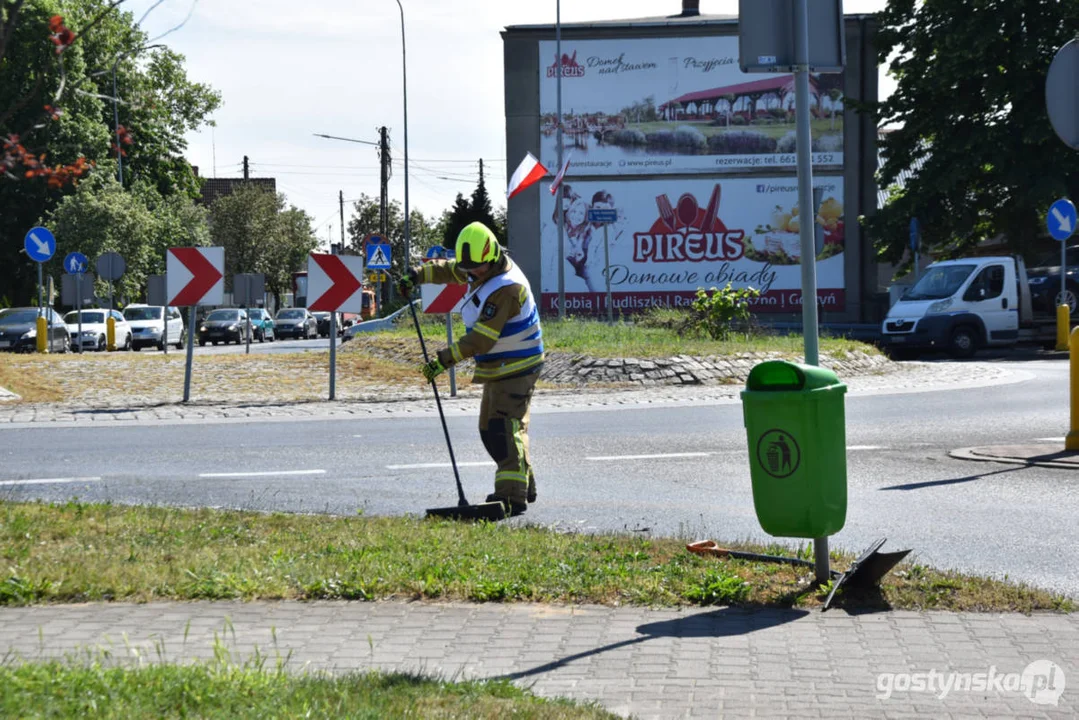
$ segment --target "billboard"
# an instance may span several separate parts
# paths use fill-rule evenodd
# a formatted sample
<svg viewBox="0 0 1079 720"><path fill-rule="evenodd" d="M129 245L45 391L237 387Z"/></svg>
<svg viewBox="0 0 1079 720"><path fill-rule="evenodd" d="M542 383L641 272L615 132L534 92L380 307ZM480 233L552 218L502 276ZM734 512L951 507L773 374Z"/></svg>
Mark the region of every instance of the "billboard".
<svg viewBox="0 0 1079 720"><path fill-rule="evenodd" d="M572 154L571 175L610 175L737 171L749 168L795 168L794 76L789 73L741 73L737 35L705 37L604 39L562 42L562 97L564 149ZM813 161L816 166L841 168L843 164L843 74L810 74ZM557 93L558 59L555 41L539 42L540 63L541 161L548 167L557 167Z"/></svg>
<svg viewBox="0 0 1079 720"><path fill-rule="evenodd" d="M803 216L798 205L798 183L796 177L618 180L571 181L560 186L561 210L556 210L557 199L548 192L541 192L541 302L544 313L558 311L558 264L564 263L567 313L584 315L606 313L604 226L587 222L589 208L616 208L619 220L607 227L612 294L615 310L629 313L655 306L688 307L700 287L755 287L762 295L753 303L755 312L801 312L800 226ZM820 207L813 218L819 307L822 312L845 310L843 177L816 176L813 185L822 191ZM558 252L558 222L564 225L564 258Z"/></svg>

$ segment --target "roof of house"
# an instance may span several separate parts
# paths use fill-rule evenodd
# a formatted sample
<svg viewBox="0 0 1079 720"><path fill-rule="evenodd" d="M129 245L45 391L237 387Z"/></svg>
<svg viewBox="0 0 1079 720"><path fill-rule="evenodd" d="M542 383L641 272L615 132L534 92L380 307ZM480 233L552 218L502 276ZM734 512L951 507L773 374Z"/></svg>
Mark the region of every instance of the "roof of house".
<svg viewBox="0 0 1079 720"><path fill-rule="evenodd" d="M678 97L660 106L662 108L671 103L680 103L695 102L705 100L717 100L727 95L749 95L766 93L777 90L783 90L794 91L794 75L783 75L769 78L709 89L691 92ZM815 88L815 82L810 78L811 93Z"/></svg>
<svg viewBox="0 0 1079 720"><path fill-rule="evenodd" d="M878 208L884 207L887 203L892 187L903 189L907 181L920 171L928 158L928 155L923 155L912 163L909 167L902 170L896 178L891 186L878 186ZM882 170L886 161L883 149L883 141L889 130L878 130L877 157L877 173Z"/></svg>
<svg viewBox="0 0 1079 720"><path fill-rule="evenodd" d="M230 195L246 183L261 187L271 192L276 192L276 180L272 178L251 178L247 180L240 178L215 178L205 179L202 186L200 200L202 204L209 205L221 197Z"/></svg>

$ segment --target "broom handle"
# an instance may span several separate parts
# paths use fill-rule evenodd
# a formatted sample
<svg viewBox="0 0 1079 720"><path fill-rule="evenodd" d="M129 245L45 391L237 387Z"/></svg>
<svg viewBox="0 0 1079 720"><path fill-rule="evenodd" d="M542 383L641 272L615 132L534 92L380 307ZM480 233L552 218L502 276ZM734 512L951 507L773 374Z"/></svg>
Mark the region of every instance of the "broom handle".
<svg viewBox="0 0 1079 720"><path fill-rule="evenodd" d="M459 499L459 506L468 506L459 475L445 417L442 408L436 383L433 379L431 383L447 445L456 482ZM409 306L421 347L425 362L429 362L429 359L421 329L418 322L418 318L414 308L414 302L408 297Z"/></svg>

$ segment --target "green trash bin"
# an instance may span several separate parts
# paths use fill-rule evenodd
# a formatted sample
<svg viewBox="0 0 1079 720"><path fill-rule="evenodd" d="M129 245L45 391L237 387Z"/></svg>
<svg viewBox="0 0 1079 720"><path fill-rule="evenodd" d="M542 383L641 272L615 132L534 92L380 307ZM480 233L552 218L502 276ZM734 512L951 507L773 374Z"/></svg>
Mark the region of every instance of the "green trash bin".
<svg viewBox="0 0 1079 720"><path fill-rule="evenodd" d="M847 388L832 371L823 368L780 361L758 363L751 371L742 394L745 427L748 441L754 506L762 529L774 537L816 538L833 535L845 525L847 494L844 394Z"/></svg>

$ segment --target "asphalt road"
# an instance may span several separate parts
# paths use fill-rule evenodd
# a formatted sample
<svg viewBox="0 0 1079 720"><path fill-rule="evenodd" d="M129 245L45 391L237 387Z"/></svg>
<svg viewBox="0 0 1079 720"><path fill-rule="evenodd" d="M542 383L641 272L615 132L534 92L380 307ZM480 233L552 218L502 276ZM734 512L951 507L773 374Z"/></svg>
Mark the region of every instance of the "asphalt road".
<svg viewBox="0 0 1079 720"><path fill-rule="evenodd" d="M858 551L879 537L889 538L885 549L914 548L916 558L927 564L1001 576L1079 595L1079 479L1073 471L966 462L949 458L947 452L958 447L1062 438L1067 428L1067 362L1060 360L1028 360L1008 364L1031 375L1031 380L989 388L906 394L851 395L846 399L849 502L846 527L831 539L833 546ZM437 415L397 417L245 423L0 430L0 497L84 500L351 514L422 514L424 508L457 504L453 476ZM532 443L540 499L523 517L513 520L588 531L626 531L693 538L768 540L757 523L752 500L741 405L737 402L680 408L638 407L544 411L542 395L534 404ZM493 464L487 459L471 417L449 417L449 426L468 499L481 502L492 485Z"/></svg>

